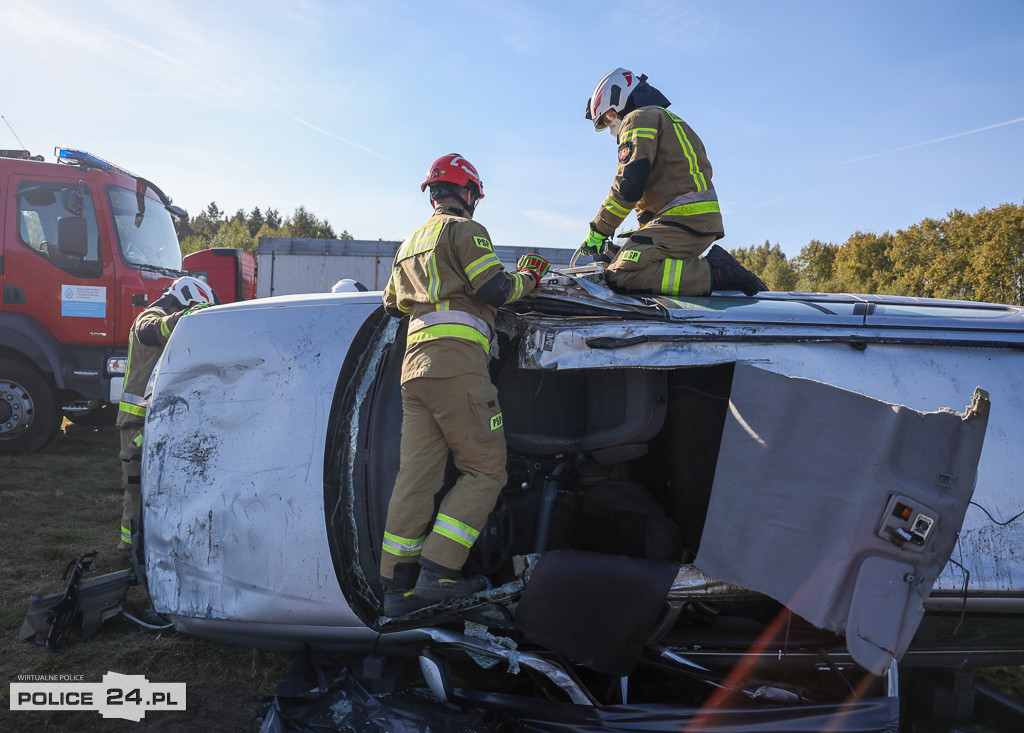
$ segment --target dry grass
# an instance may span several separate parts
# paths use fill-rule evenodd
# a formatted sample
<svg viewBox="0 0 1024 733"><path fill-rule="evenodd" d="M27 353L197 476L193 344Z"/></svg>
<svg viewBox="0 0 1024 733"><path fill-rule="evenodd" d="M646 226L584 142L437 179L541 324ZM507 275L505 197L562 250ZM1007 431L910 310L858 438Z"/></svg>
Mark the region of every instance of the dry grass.
<svg viewBox="0 0 1024 733"><path fill-rule="evenodd" d="M95 550L101 552L88 578L121 569L116 554L121 506L120 465L117 459L118 441L114 428L77 425L65 422L61 435L42 452L32 456L0 457L0 538L3 548L0 558L0 667L9 681L21 674L82 674L86 682L99 682L107 671L144 675L152 682L186 682L188 711L180 713L150 711L142 724L103 718L97 713L10 712L8 684L0 686L0 731L155 731L162 733L191 729L207 732L248 731L259 701L273 694L276 684L292 661L292 655L260 652L190 638L171 632L157 635L120 619L109 620L97 636L85 642L75 633L66 652L54 653L16 638L33 593L44 595L64 590L61 575L69 560ZM1024 668L978 670L978 677L1010 695L1024 699ZM147 605L142 592L137 586L129 592L127 606L138 611Z"/></svg>
<svg viewBox="0 0 1024 733"><path fill-rule="evenodd" d="M94 550L100 553L87 578L121 569L116 553L121 512L120 465L117 458L118 438L114 428L77 425L65 421L61 435L43 451L33 456L0 456L0 536L3 548L0 558L0 666L8 683L0 686L0 731L177 731L189 729L223 732L247 731L260 699L271 695L293 655L258 652L186 637L172 632L160 634L142 629L120 618L108 620L99 634L86 642L75 632L66 651L52 654L40 646L18 640L18 633L34 592L44 595L63 591L62 573L69 560ZM184 713L151 711L141 723L104 718L96 712L11 712L9 708L9 682L21 674L82 674L85 682L99 682L107 671L145 675L152 683L187 682L187 709ZM141 588L131 588L126 606L139 610L147 605Z"/></svg>

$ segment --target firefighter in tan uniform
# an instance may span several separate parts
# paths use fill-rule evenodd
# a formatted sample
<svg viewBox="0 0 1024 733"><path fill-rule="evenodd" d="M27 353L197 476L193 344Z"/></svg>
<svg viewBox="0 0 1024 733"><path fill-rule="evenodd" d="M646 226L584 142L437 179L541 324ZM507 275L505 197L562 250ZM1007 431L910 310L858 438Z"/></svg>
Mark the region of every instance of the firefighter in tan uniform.
<svg viewBox="0 0 1024 733"><path fill-rule="evenodd" d="M380 571L385 591L384 614L395 617L445 598L466 596L490 587L485 576L462 577L461 569L506 480L506 449L496 386L491 383L487 365L497 306L514 302L535 290L549 263L535 254L522 257L516 273L506 273L494 251L486 228L471 219L476 203L483 197L482 184L473 166L456 153L435 160L420 190L429 187L434 213L398 250L384 296L384 305L389 315L409 318L407 344L401 377L403 410L400 466L387 514ZM460 475L434 515L434 496L442 487L449 450Z"/></svg>
<svg viewBox="0 0 1024 733"><path fill-rule="evenodd" d="M596 130L609 129L618 142L618 170L609 194L592 222L582 252L610 262L605 279L619 290L674 295L704 295L713 290L739 290L748 296L769 288L714 242L725 235L718 199L712 183L712 169L701 140L687 123L667 109L670 103L661 92L647 83L645 75L639 77L620 67L603 77L588 100L586 117L594 122ZM640 227L616 254L606 246L606 240L635 207ZM698 256L711 246L705 259Z"/></svg>
<svg viewBox="0 0 1024 733"><path fill-rule="evenodd" d="M122 481L124 492L119 551L123 554L130 554L133 547L133 528L137 533L141 504L141 459L144 421L148 404L147 386L151 375L173 330L181 317L194 311L220 302L213 290L205 283L193 277L183 277L174 281L157 301L143 311L134 321L130 332L127 365L116 424L120 433L120 450L119 457L122 462Z"/></svg>

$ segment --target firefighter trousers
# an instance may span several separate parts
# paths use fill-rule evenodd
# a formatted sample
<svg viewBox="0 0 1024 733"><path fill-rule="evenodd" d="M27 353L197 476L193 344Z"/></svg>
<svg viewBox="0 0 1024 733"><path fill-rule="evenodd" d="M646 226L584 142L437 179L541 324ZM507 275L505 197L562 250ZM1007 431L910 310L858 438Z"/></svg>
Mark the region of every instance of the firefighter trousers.
<svg viewBox="0 0 1024 733"><path fill-rule="evenodd" d="M497 390L486 374L469 373L445 378L419 377L402 384L403 416L400 450L400 467L388 509L381 563L381 575L384 580L395 579L395 566L422 560L448 570L460 570L506 482L506 449ZM449 450L460 475L434 514L435 496L442 488Z"/></svg>
<svg viewBox="0 0 1024 733"><path fill-rule="evenodd" d="M695 234L679 227L654 221L636 231L626 242L606 271L606 278L609 283L624 291L658 293L668 295L705 295L711 292L711 267L699 255L714 243L716 237Z"/></svg>
<svg viewBox="0 0 1024 733"><path fill-rule="evenodd" d="M121 539L119 547L120 551L129 551L132 546L131 534L133 523L138 526L141 504L141 468L143 424L125 424L120 429L120 450L119 457L122 463L122 486L124 491L120 535Z"/></svg>

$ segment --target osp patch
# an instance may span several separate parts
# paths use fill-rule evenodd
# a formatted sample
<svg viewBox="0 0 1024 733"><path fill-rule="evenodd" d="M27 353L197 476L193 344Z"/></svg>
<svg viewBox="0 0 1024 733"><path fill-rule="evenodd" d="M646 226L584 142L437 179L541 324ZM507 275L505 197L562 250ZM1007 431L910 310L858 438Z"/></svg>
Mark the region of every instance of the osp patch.
<svg viewBox="0 0 1024 733"><path fill-rule="evenodd" d="M624 162L630 158L631 154L632 146L632 142L625 142L620 145L618 149L618 160L620 163Z"/></svg>

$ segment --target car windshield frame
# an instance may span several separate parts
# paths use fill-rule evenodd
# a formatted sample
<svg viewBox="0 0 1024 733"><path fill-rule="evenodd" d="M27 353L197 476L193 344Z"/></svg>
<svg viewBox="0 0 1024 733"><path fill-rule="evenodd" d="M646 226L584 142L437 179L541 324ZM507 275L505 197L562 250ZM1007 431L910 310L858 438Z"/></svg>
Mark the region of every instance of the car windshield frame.
<svg viewBox="0 0 1024 733"><path fill-rule="evenodd" d="M105 187L111 217L119 250L123 263L135 267L153 267L177 271L182 270L182 254L171 215L160 200L147 189L144 195L140 196L137 191L113 184Z"/></svg>

